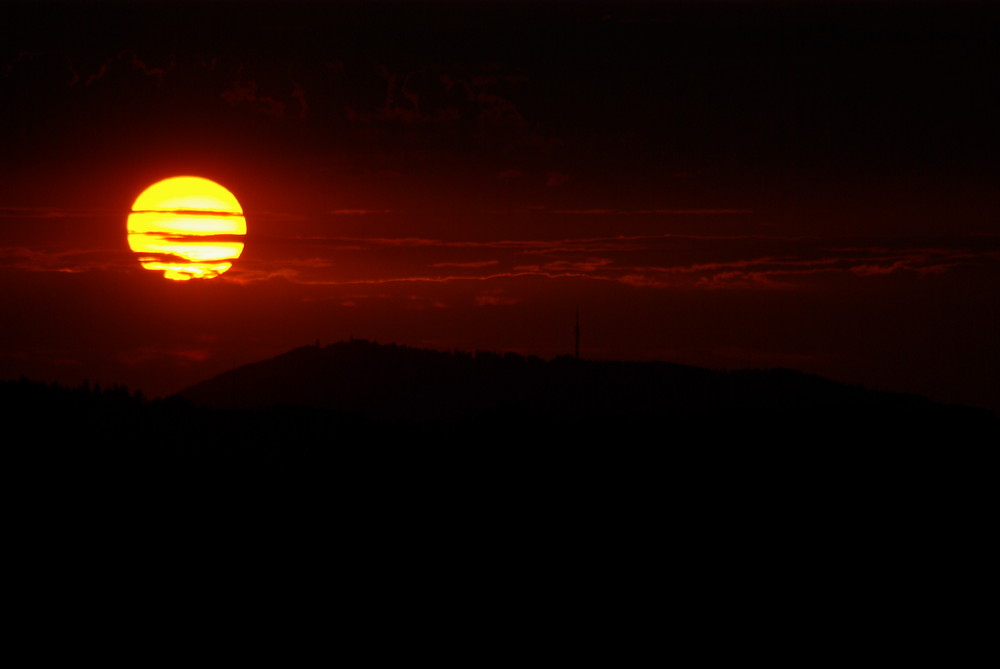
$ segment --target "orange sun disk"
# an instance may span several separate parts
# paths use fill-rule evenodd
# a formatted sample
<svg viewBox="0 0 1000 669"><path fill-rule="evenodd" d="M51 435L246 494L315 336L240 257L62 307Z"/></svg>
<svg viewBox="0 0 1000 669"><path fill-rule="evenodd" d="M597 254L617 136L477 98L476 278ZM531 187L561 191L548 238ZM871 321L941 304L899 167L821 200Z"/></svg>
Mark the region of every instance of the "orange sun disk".
<svg viewBox="0 0 1000 669"><path fill-rule="evenodd" d="M214 278L227 271L241 254L245 244L240 240L246 233L246 222L239 202L226 188L210 180L192 176L180 176L159 181L143 191L135 201L127 221L128 244L146 270L164 271L165 279L188 280L192 278Z"/></svg>

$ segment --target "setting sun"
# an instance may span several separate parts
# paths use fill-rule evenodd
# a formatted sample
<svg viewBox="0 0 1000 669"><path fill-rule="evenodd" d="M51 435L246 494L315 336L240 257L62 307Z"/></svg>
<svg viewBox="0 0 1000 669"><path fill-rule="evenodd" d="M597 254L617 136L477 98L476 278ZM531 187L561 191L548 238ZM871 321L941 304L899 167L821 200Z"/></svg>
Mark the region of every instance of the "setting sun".
<svg viewBox="0 0 1000 669"><path fill-rule="evenodd" d="M166 279L185 280L193 278L213 278L227 271L241 254L244 246L241 240L247 230L242 208L234 195L221 185L201 177L182 176L165 179L150 186L135 200L127 222L128 244L145 269L163 272Z"/></svg>

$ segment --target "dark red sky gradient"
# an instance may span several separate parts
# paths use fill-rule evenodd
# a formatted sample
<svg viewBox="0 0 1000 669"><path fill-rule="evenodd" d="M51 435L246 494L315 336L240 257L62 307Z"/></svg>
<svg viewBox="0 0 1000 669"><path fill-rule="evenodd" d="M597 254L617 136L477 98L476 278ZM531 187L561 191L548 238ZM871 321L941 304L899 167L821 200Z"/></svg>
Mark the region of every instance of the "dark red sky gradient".
<svg viewBox="0 0 1000 669"><path fill-rule="evenodd" d="M989 3L340 3L76 3L3 6L0 53L0 376L126 384L152 395L169 393L237 365L276 355L300 344L356 337L423 347L511 351L548 357L573 352L573 313L580 308L583 356L598 359L655 359L726 368L786 366L856 383L1000 409L1000 210L997 127L999 11ZM249 232L242 260L219 280L173 283L140 268L125 242L125 218L135 196L150 183L179 173L209 177L228 187L244 205Z"/></svg>

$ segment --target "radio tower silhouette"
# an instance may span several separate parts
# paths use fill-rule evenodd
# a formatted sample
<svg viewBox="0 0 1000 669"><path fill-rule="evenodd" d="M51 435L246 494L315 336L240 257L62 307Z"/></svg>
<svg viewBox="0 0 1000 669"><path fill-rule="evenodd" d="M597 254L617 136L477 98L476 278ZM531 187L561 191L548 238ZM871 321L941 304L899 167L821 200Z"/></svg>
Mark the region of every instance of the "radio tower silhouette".
<svg viewBox="0 0 1000 669"><path fill-rule="evenodd" d="M579 314L579 310L577 307L576 312L576 320L574 329L575 339L575 358L578 359L580 358L580 329Z"/></svg>

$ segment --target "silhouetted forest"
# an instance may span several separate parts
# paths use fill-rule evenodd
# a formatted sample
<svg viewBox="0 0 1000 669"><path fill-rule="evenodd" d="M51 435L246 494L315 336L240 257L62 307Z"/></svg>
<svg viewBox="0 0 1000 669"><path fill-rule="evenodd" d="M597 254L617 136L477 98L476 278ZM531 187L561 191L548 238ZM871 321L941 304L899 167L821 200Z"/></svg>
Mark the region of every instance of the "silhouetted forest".
<svg viewBox="0 0 1000 669"><path fill-rule="evenodd" d="M710 444L722 439L816 443L842 438L873 438L876 430L928 436L928 430L963 432L967 425L985 427L996 423L990 412L937 404L919 396L873 391L786 369L721 371L660 362L587 361L564 356L549 361L510 353L435 351L353 340L321 347L308 345L266 361L240 367L179 393L197 406L240 411L257 411L282 406L334 412L371 423L436 431L441 436L476 435L483 440L508 440L509 445L564 446L573 438L582 447L599 435L614 443L635 445L662 437L674 443L682 437Z"/></svg>
<svg viewBox="0 0 1000 669"><path fill-rule="evenodd" d="M2 455L11 488L33 533L39 517L88 535L100 518L141 525L168 519L211 531L237 522L327 523L365 535L385 527L424 542L440 520L454 542L456 527L513 522L547 542L554 531L584 536L594 527L631 543L668 519L677 537L716 532L754 544L780 531L784 542L807 526L825 527L848 516L869 534L930 523L949 528L964 528L984 505L986 466L997 444L998 418L986 410L936 404L920 397L872 391L789 370L719 371L662 363L595 362L563 357L548 361L508 354L427 351L355 340L324 347L302 347L272 359L235 369L169 398L151 400L122 387L69 387L26 380L0 382L0 400L8 430Z"/></svg>
<svg viewBox="0 0 1000 669"><path fill-rule="evenodd" d="M513 354L442 352L354 340L322 347L306 346L268 360L237 368L165 399L148 400L122 387L83 386L72 388L23 380L0 383L0 396L12 433L26 435L8 446L8 453L34 454L48 452L65 457L218 462L289 462L371 456L378 452L425 454L445 448L462 451L464 457L485 457L488 452L535 462L572 453L575 459L596 453L602 458L624 458L628 452L646 458L704 457L711 452L738 454L792 449L799 457L825 449L876 453L899 449L913 451L970 447L997 434L998 418L986 410L934 403L919 396L875 391L785 369L722 371L658 362L601 362L562 357L547 361Z"/></svg>

